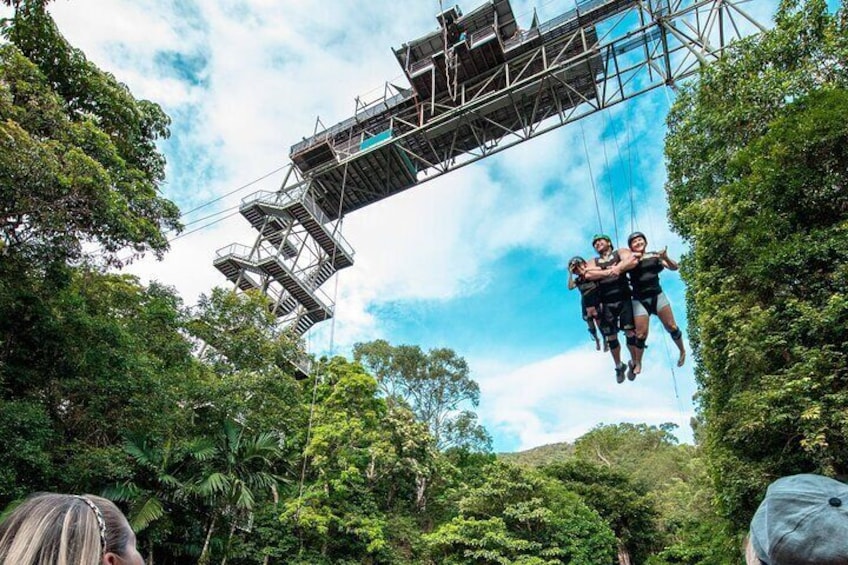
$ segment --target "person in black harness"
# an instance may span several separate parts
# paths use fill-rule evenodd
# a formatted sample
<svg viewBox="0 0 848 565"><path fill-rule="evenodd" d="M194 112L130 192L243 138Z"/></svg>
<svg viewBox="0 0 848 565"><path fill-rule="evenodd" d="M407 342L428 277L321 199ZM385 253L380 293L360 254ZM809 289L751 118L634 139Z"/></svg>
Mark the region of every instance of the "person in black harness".
<svg viewBox="0 0 848 565"><path fill-rule="evenodd" d="M633 309L635 329L634 334L635 342L634 354L628 370L628 377L632 379L641 372L641 364L649 329L649 315L657 315L679 350L678 367L684 365L686 354L681 331L676 324L670 302L662 290L659 279L659 274L663 269L678 270L678 264L668 256L666 247L658 252L647 252L647 237L641 232L634 232L628 238L628 246L637 261L636 266L628 272L633 295Z"/></svg>
<svg viewBox="0 0 848 565"><path fill-rule="evenodd" d="M588 330L595 342L596 349L600 350L600 341L598 335L600 305L599 283L595 281L589 281L584 277L588 266L584 257L576 256L569 260L568 267L569 274L568 281L568 290L578 288L581 294L581 310L583 320L587 322ZM608 346L606 340L604 344L606 352Z"/></svg>
<svg viewBox="0 0 848 565"><path fill-rule="evenodd" d="M613 249L611 238L604 234L596 234L593 238L592 246L599 255L587 264L587 269L584 276L589 280L598 282L601 307L601 331L608 345L615 364L616 381L623 384L628 366L621 361L621 350L617 335L622 329L625 333L632 360L634 354L633 339L634 325L631 298L626 272L635 266L636 260L629 249Z"/></svg>

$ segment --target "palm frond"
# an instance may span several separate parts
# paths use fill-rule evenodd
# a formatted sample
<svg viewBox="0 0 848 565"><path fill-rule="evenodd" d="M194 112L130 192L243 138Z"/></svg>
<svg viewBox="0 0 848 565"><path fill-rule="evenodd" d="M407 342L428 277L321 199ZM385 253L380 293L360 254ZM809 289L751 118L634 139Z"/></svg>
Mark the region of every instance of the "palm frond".
<svg viewBox="0 0 848 565"><path fill-rule="evenodd" d="M238 480L234 486L235 493L234 502L237 508L244 509L252 509L255 501L252 490L242 481Z"/></svg>
<svg viewBox="0 0 848 565"><path fill-rule="evenodd" d="M181 481L176 477L172 475L167 473L163 473L157 478L162 484L176 489L181 486Z"/></svg>
<svg viewBox="0 0 848 565"><path fill-rule="evenodd" d="M126 437L123 443L123 450L129 455L138 463L144 467L153 468L157 467L160 460L155 451L149 448L143 439L134 437Z"/></svg>
<svg viewBox="0 0 848 565"><path fill-rule="evenodd" d="M161 502L158 498L152 496L143 501L138 509L131 513L129 521L131 526L134 531L138 532L146 528L149 524L162 517L165 513L164 508Z"/></svg>
<svg viewBox="0 0 848 565"><path fill-rule="evenodd" d="M230 479L225 474L218 472L213 472L196 485L197 493L203 496L210 496L224 492L230 487Z"/></svg>
<svg viewBox="0 0 848 565"><path fill-rule="evenodd" d="M184 448L189 456L193 459L200 461L206 461L214 457L217 452L217 449L212 441L207 438L197 438L185 444Z"/></svg>
<svg viewBox="0 0 848 565"><path fill-rule="evenodd" d="M142 491L142 489L132 482L126 482L122 483L117 483L107 487L101 493L104 498L115 501L124 502L131 501L137 498Z"/></svg>

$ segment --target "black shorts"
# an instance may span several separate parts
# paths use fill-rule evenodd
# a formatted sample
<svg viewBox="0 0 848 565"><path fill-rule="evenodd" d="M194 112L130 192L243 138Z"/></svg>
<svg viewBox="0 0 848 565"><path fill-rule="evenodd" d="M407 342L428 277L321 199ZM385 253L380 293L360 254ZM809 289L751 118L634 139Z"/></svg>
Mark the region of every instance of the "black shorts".
<svg viewBox="0 0 848 565"><path fill-rule="evenodd" d="M607 337L614 336L621 330L630 330L634 329L634 320L631 300L629 298L624 300L610 303L603 303L601 306L601 321L600 328L602 335Z"/></svg>
<svg viewBox="0 0 848 565"><path fill-rule="evenodd" d="M600 302L597 297L588 296L581 296L581 303L582 317L585 322L591 319L600 319ZM589 315L589 309L594 307L594 315Z"/></svg>

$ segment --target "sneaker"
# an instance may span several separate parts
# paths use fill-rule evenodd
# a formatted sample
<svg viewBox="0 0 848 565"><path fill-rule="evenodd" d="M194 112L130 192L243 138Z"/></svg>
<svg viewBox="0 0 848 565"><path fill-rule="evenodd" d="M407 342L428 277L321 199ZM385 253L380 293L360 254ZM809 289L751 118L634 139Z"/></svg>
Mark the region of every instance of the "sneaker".
<svg viewBox="0 0 848 565"><path fill-rule="evenodd" d="M627 364L622 363L615 369L616 375L616 381L620 384L624 382L625 378L625 373L627 369Z"/></svg>
<svg viewBox="0 0 848 565"><path fill-rule="evenodd" d="M628 380L632 381L636 379L636 374L634 371L635 366L632 360L628 361L627 365L628 367L626 376Z"/></svg>

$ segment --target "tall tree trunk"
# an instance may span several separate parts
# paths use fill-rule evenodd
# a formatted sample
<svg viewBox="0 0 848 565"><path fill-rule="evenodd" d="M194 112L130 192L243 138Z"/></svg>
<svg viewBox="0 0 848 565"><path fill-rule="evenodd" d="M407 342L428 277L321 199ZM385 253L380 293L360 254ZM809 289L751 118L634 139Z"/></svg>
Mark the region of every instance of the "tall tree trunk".
<svg viewBox="0 0 848 565"><path fill-rule="evenodd" d="M231 525L229 534L225 548L224 554L220 565L226 565L229 550L232 538L233 538L236 527L236 521L235 516Z"/></svg>
<svg viewBox="0 0 848 565"><path fill-rule="evenodd" d="M618 552L618 565L631 565L631 561L629 553L627 549L621 540L617 540Z"/></svg>
<svg viewBox="0 0 848 565"><path fill-rule="evenodd" d="M216 516L214 512L213 512L209 527L207 533L201 553L198 561L198 565L207 565L209 561L209 551L210 543L213 531L215 526L216 520Z"/></svg>
<svg viewBox="0 0 848 565"><path fill-rule="evenodd" d="M427 477L420 474L416 476L416 499L415 503L419 512L422 512L426 511L427 502L426 497Z"/></svg>

